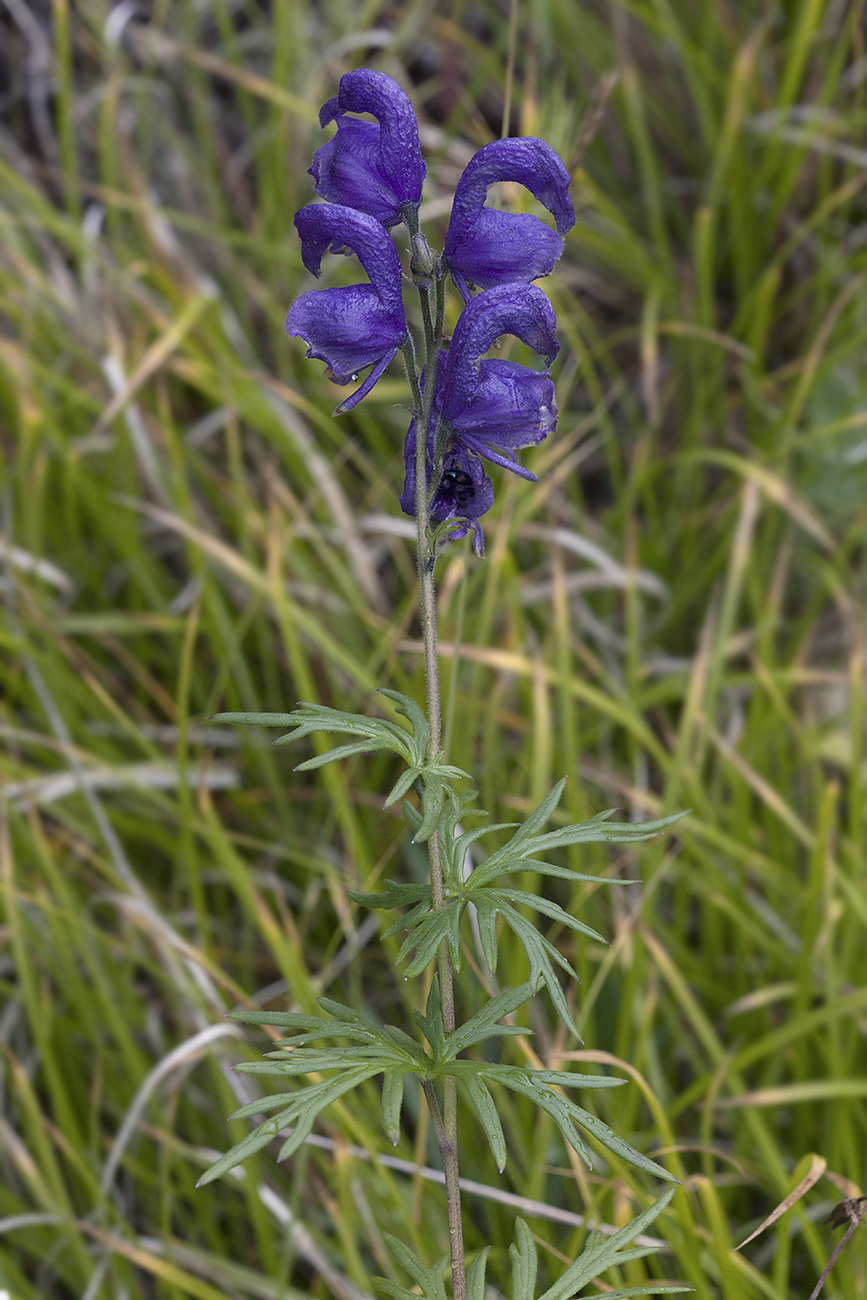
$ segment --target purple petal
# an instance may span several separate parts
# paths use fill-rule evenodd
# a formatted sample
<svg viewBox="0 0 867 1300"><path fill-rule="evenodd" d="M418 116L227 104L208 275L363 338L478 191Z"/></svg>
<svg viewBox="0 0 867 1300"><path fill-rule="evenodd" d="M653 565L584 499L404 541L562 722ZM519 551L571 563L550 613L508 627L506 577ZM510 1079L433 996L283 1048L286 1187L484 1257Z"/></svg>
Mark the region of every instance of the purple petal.
<svg viewBox="0 0 867 1300"><path fill-rule="evenodd" d="M346 384L356 381L361 370L387 356L389 360L393 357L405 332L404 321L396 321L392 313L385 309L375 289L370 284L308 291L295 300L287 315L286 326L289 335L302 337L308 345L307 357L325 362L335 383Z"/></svg>
<svg viewBox="0 0 867 1300"><path fill-rule="evenodd" d="M311 204L299 210L293 220L302 240L302 258L307 269L318 278L322 256L328 250L339 252L346 246L356 254L386 308L404 321L400 257L391 239L377 220L366 213L338 204Z"/></svg>
<svg viewBox="0 0 867 1300"><path fill-rule="evenodd" d="M511 138L486 145L473 156L458 183L443 255L459 287L467 280L484 288L512 281L530 281L550 272L562 250L562 236L575 224L575 214L569 193L570 177L561 159L546 142L533 138ZM534 216L497 211L484 205L489 186L500 180L522 183L554 216L557 234Z"/></svg>
<svg viewBox="0 0 867 1300"><path fill-rule="evenodd" d="M553 310L545 294L535 286L522 284L509 284L487 290L470 301L458 321L449 351L444 382L443 414L454 424L459 423L465 408L474 402L479 381L479 360L499 335L510 332L544 357L549 365L560 349L555 336L556 322Z"/></svg>
<svg viewBox="0 0 867 1300"><path fill-rule="evenodd" d="M320 126L338 119L338 134L317 152L311 171L315 179L317 192L321 197L367 212L388 227L402 220L401 206L407 204L418 207L426 168L421 156L416 117L410 101L398 84L385 74L369 69L359 69L342 76L337 96L329 100L320 111ZM348 112L370 112L379 124L357 123L340 115Z"/></svg>
<svg viewBox="0 0 867 1300"><path fill-rule="evenodd" d="M332 414L336 416L348 412L369 393L381 377L396 354L397 347L384 355L380 361L375 365L365 380L355 392L341 402Z"/></svg>
<svg viewBox="0 0 867 1300"><path fill-rule="evenodd" d="M548 376L516 363L495 359L481 362L476 390L455 421L454 426L464 447L524 477L535 481L535 476L515 463L514 454L517 449L541 442L555 429L557 414L553 383Z"/></svg>
<svg viewBox="0 0 867 1300"><path fill-rule="evenodd" d="M445 257L457 287L466 301L468 297L468 283L484 289L518 280L528 283L551 272L562 251L562 239L537 218L529 214L515 214L484 208L476 216L473 223L453 232L455 224L450 225Z"/></svg>
<svg viewBox="0 0 867 1300"><path fill-rule="evenodd" d="M407 331L401 289L401 270L398 252L380 223L371 216L340 205L317 204L302 208L294 220L301 236L303 262L313 274L318 275L323 253L348 248L356 252L372 283L309 291L301 295L290 308L286 322L288 334L302 337L308 345L307 357L325 361L334 383L345 384L357 381L360 371L373 364L375 368L360 389L343 402L337 410L349 410L371 390L395 354Z"/></svg>
<svg viewBox="0 0 867 1300"><path fill-rule="evenodd" d="M366 212L383 225L390 226L401 220L397 197L392 186L380 170L380 128L374 124L342 116L337 118L337 132L331 140L316 151L310 173L314 178L316 194L328 201Z"/></svg>

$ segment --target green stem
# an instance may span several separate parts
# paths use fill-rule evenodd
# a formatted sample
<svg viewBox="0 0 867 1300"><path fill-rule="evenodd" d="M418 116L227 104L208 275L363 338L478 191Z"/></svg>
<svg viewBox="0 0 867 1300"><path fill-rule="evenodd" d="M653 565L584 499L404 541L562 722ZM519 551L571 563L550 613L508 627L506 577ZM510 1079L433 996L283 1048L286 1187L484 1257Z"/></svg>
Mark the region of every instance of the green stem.
<svg viewBox="0 0 867 1300"><path fill-rule="evenodd" d="M448 1131L448 1087L450 1083L456 1091L456 1081L453 1076L447 1076L444 1081L445 1111L441 1114L432 1080L421 1080L422 1087L432 1120L437 1141L443 1162L446 1183L453 1293L456 1300L466 1300L466 1283L458 1170L459 1166L456 1128L453 1136ZM457 1188L457 1196L449 1195L450 1182Z"/></svg>
<svg viewBox="0 0 867 1300"><path fill-rule="evenodd" d="M437 637L433 555L430 544L430 519L427 477L428 438L444 309L445 285L438 280L436 294L436 325L432 320L430 289L418 286L425 331L425 390L420 394L413 344L410 340L403 349L413 391L416 426L416 456L415 460L417 535L417 554L420 596L420 618L423 636L428 719L431 733L430 747L432 756L438 756L441 745L441 710L437 652ZM456 1078L447 1076L444 1081L442 1115L431 1084L425 1086L425 1095L430 1108L444 1169L449 1226L450 1251L454 1300L467 1300L459 1175ZM437 960L444 1032L451 1035L455 1028L455 1007L453 973L447 949L443 942ZM428 843L432 904L436 910L444 905L443 873L438 832L434 832Z"/></svg>

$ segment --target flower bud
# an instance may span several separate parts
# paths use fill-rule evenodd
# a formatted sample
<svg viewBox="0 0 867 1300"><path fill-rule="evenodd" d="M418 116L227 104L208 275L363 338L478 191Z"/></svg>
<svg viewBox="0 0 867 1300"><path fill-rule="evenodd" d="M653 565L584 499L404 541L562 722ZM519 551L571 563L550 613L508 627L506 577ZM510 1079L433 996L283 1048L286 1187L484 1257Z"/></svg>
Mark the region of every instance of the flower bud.
<svg viewBox="0 0 867 1300"><path fill-rule="evenodd" d="M412 241L412 251L410 261L410 269L414 285L424 288L429 288L432 278L437 274L439 259L437 253L430 248L423 233L418 231L413 234Z"/></svg>

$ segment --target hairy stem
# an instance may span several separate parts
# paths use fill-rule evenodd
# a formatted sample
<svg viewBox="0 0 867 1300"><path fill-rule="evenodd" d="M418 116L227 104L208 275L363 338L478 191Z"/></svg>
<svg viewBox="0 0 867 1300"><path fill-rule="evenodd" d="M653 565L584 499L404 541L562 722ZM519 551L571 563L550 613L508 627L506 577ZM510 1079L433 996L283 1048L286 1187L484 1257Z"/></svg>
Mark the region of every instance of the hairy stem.
<svg viewBox="0 0 867 1300"><path fill-rule="evenodd" d="M412 386L415 400L416 438L415 476L416 484L417 553L420 594L420 616L423 636L428 719L431 732L431 756L438 755L441 745L441 710L437 652L436 608L433 557L430 542L430 517L428 495L428 439L444 307L444 285L438 280L436 288L436 325L432 324L430 290L420 285L419 292L425 329L425 386L419 405L417 376ZM432 1084L424 1088L431 1112L444 1169L449 1225L450 1249L454 1300L466 1300L466 1284L459 1177L456 1080L452 1076L444 1080L443 1110L441 1115ZM443 942L437 958L444 1032L449 1035L455 1028L455 1009L453 973L446 946ZM434 832L428 843L430 873L433 908L440 909L444 902L443 874L438 832ZM409 366L410 358L405 347L404 354Z"/></svg>
<svg viewBox="0 0 867 1300"><path fill-rule="evenodd" d="M432 1080L421 1080L422 1087L432 1120L437 1141L443 1162L446 1183L453 1293L456 1300L466 1300L466 1285L460 1196L458 1180L458 1152L455 1133L454 1137L450 1136L447 1125L448 1117L448 1084L456 1088L456 1079L448 1076L445 1080L444 1110L441 1114ZM449 1187L451 1179L458 1190L456 1196L449 1195Z"/></svg>

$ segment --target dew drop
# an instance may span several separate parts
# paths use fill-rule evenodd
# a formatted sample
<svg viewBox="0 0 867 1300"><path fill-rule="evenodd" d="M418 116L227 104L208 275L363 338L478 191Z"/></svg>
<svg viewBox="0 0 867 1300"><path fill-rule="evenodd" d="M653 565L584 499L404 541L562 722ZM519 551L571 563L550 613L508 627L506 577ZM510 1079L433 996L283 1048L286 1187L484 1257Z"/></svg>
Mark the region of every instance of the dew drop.
<svg viewBox="0 0 867 1300"><path fill-rule="evenodd" d="M359 373L355 372L351 376L351 382L356 383L360 377Z"/></svg>

